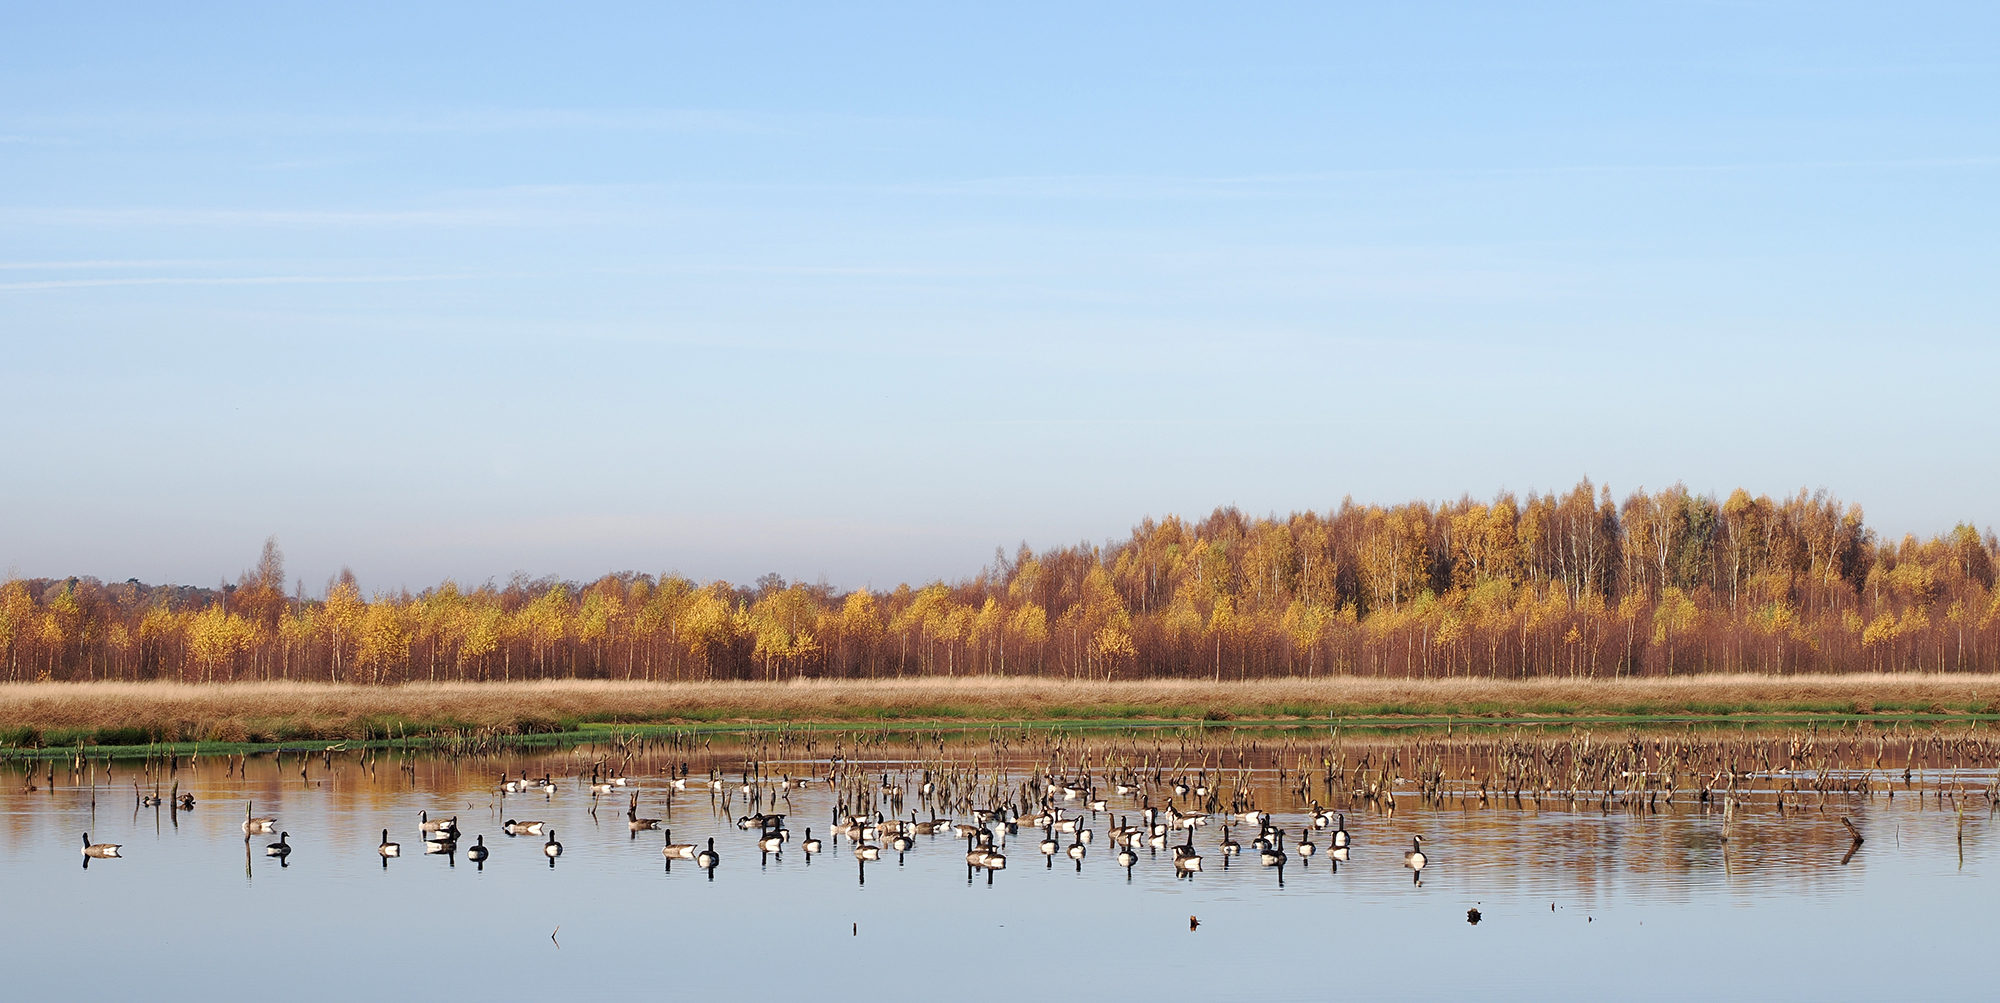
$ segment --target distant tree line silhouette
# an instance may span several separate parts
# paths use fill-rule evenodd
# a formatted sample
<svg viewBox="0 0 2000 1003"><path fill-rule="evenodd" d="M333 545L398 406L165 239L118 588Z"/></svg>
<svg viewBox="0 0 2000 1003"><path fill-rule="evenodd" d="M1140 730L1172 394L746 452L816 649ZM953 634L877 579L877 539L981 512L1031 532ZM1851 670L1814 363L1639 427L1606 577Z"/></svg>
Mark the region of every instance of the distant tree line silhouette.
<svg viewBox="0 0 2000 1003"><path fill-rule="evenodd" d="M411 681L601 678L631 680L858 678L1003 674L1104 679L1355 675L1397 677L1603 677L1711 672L2000 671L2000 594L1994 591L1995 537L1965 524L1929 539L1878 540L1859 510L1820 491L1775 500L1738 490L1722 501L1677 487L1615 500L1586 480L1568 492L1384 506L1347 503L1330 512L1255 519L1225 507L1198 521L1146 519L1123 542L996 554L993 564L967 580L844 592L767 575L749 586L625 572L582 583L543 579L364 596L346 571L315 598L289 589L275 540L236 584L213 589L69 578L0 583L0 675L9 680L312 680L383 684Z"/></svg>

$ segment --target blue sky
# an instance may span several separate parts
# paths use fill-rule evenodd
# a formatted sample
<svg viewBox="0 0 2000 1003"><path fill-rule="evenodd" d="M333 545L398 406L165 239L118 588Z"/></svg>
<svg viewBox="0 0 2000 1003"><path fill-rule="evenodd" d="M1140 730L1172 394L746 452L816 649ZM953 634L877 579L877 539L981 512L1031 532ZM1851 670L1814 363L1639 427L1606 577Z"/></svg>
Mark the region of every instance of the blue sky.
<svg viewBox="0 0 2000 1003"><path fill-rule="evenodd" d="M275 533L311 592L344 563L372 590L542 572L582 578L622 568L744 580L766 571L849 586L967 575L1005 548L1120 537L1140 518L1234 504L1255 513L1562 487L1586 475L1619 493L1683 481L1696 491L1834 489L1891 535L1996 520L2000 128L2000 12L1978 4L1724 3L1182 6L1154 4L990 8L683 5L578 11L548 6L11 6L0 20L0 341L0 572L208 583L237 574Z"/></svg>

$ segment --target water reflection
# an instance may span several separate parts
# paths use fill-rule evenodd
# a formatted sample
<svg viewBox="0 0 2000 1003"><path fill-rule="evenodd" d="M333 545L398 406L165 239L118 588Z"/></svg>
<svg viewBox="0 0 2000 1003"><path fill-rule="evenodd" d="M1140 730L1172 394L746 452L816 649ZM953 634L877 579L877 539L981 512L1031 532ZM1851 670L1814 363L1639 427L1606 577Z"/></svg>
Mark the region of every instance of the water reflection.
<svg viewBox="0 0 2000 1003"><path fill-rule="evenodd" d="M1045 922L1052 911L1090 917L1106 949L1225 999L1266 996L1154 940L1193 909L1211 949L1263 966L1332 938L1359 955L1453 930L1485 939L1449 942L1421 975L1504 969L1535 943L1581 973L1601 954L1705 944L1726 963L1738 942L1810 949L1856 915L1875 916L1940 945L1976 949L1993 777L1990 762L1910 743L1891 769L1866 756L1802 748L1791 773L1782 755L1727 748L1695 770L1690 749L1620 747L1623 766L1579 777L1574 764L1613 762L1586 746L1524 743L1511 751L1434 745L995 742L970 747L918 742L902 748L760 743L661 749L601 747L465 760L344 753L90 765L80 770L37 764L0 798L0 881L33 910L0 917L0 937L56 958L76 956L52 931L149 902L173 903L176 917L225 928L241 916L289 908L322 950L380 956L367 972L251 960L250 971L303 997L363 994L377 972L450 970L454 983L490 991L561 991L562 982L516 969L502 976L439 959L496 941L520 950L562 924L567 955L622 988L659 988L642 965L648 919L667 909L677 923L718 931L783 915L802 958L837 966L842 956L811 937L890 935L909 950L947 959L960 932L1047 958L1050 977L1090 977L1089 955ZM433 910L445 902L457 917L429 948L367 943L352 921L391 910ZM1742 991L1854 999L1886 988L1865 978L1769 984L1747 953L1729 980ZM106 992L138 985L110 968L73 976L29 975L28 989ZM721 938L713 959L739 971L765 963L759 946ZM723 976L676 970L667 984L687 994L727 990ZM1392 999L1416 984L1360 975L1354 991ZM84 832L86 880L61 863ZM818 854L845 850L856 869L812 867ZM131 947L157 968L175 959L164 944ZM935 922L938 909L965 909L955 923ZM1591 925L1587 941L1567 925L1572 915ZM115 862L88 849L123 843ZM252 882L274 866L285 880ZM276 842L249 829L277 826Z"/></svg>

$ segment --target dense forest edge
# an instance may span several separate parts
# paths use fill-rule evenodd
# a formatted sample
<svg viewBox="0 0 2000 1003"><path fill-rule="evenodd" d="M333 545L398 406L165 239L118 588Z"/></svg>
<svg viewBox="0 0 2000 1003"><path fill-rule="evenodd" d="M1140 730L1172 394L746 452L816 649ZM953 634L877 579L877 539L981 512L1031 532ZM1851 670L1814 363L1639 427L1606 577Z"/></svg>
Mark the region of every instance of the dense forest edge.
<svg viewBox="0 0 2000 1003"><path fill-rule="evenodd" d="M1879 539L1859 509L1822 492L1775 499L1738 490L1721 500L1677 487L1615 499L1586 480L1567 492L1386 506L1344 503L1336 510L1260 519L1222 508L1202 520L1146 519L1124 541L997 553L991 566L964 580L849 591L766 576L749 585L625 571L585 583L531 578L364 595L346 571L315 596L288 580L275 539L237 582L212 588L74 579L14 579L0 585L0 678L9 681L319 682L372 685L454 681L609 680L655 682L1001 676L1077 680L1336 678L1611 679L1703 674L1988 673L2000 670L2000 595L1994 591L1996 537L1965 523L1930 538Z"/></svg>

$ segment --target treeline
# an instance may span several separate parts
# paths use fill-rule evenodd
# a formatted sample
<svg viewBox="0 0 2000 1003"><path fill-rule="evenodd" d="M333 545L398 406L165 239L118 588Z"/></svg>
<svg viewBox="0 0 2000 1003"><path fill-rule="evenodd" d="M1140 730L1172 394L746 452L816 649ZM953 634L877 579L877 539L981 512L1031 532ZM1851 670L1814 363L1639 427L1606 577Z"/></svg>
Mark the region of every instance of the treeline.
<svg viewBox="0 0 2000 1003"><path fill-rule="evenodd" d="M323 680L380 684L417 680L625 679L650 680L989 675L1240 678L1337 674L1415 677L1598 677L1713 672L2000 671L2000 593L1994 592L1995 536L1964 525L1928 540L1881 541L1864 524L1861 510L1819 492L1775 500L1738 491L1721 501L1676 487L1615 500L1585 481L1567 493L1339 509L1263 520L1222 508L1201 521L1145 520L1124 542L997 554L993 565L966 581L843 592L768 575L749 586L625 572L584 584L545 579L364 596L346 572L318 598L290 590L275 541L235 585L210 590L74 579L13 580L0 585L0 648L6 680Z"/></svg>

